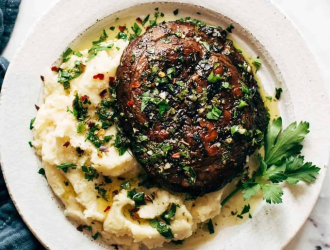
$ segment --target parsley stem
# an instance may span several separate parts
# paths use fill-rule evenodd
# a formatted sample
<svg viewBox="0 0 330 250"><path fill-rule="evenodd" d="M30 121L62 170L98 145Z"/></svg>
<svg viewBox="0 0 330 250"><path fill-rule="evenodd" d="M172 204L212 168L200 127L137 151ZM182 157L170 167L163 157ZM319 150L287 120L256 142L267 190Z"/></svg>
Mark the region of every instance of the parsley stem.
<svg viewBox="0 0 330 250"><path fill-rule="evenodd" d="M222 208L233 196L241 190L242 190L242 185L238 185L240 186L237 186L235 190L233 190L221 203Z"/></svg>

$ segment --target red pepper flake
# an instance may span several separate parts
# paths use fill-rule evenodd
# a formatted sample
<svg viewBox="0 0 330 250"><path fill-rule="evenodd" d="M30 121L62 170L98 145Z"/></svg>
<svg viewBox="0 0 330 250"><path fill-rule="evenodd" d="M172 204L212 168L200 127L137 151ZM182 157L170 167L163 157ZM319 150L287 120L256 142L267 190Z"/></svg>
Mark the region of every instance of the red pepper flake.
<svg viewBox="0 0 330 250"><path fill-rule="evenodd" d="M63 146L67 148L70 144L70 142L68 141L64 143Z"/></svg>
<svg viewBox="0 0 330 250"><path fill-rule="evenodd" d="M41 108L39 106L35 104L35 107L37 111Z"/></svg>
<svg viewBox="0 0 330 250"><path fill-rule="evenodd" d="M110 206L106 206L108 207L103 211L106 212L110 210Z"/></svg>
<svg viewBox="0 0 330 250"><path fill-rule="evenodd" d="M138 88L142 85L137 81L135 82L131 85L132 90L133 89Z"/></svg>
<svg viewBox="0 0 330 250"><path fill-rule="evenodd" d="M139 211L141 209L139 208L134 208L130 210L132 211L131 212L135 213Z"/></svg>
<svg viewBox="0 0 330 250"><path fill-rule="evenodd" d="M119 30L122 32L124 32L126 30L126 26L119 26Z"/></svg>
<svg viewBox="0 0 330 250"><path fill-rule="evenodd" d="M103 80L104 78L104 74L100 73L98 74L93 76L93 79L98 79Z"/></svg>
<svg viewBox="0 0 330 250"><path fill-rule="evenodd" d="M118 190L114 190L112 193L114 195L116 195L120 192Z"/></svg>
<svg viewBox="0 0 330 250"><path fill-rule="evenodd" d="M129 100L127 103L127 106L130 107L134 105L134 104L133 100Z"/></svg>
<svg viewBox="0 0 330 250"><path fill-rule="evenodd" d="M115 77L109 77L109 84L110 86L114 86L115 84Z"/></svg>
<svg viewBox="0 0 330 250"><path fill-rule="evenodd" d="M154 87L156 85L153 83L149 86Z"/></svg>
<svg viewBox="0 0 330 250"><path fill-rule="evenodd" d="M103 89L99 95L102 97L100 98L104 98L104 97L107 93L107 89L104 89L104 91Z"/></svg>
<svg viewBox="0 0 330 250"><path fill-rule="evenodd" d="M60 69L56 66L54 66L50 69L53 71L58 72L59 70Z"/></svg>
<svg viewBox="0 0 330 250"><path fill-rule="evenodd" d="M149 195L145 195L144 199L147 201L149 201L149 202L153 203L153 200L151 196Z"/></svg>
<svg viewBox="0 0 330 250"><path fill-rule="evenodd" d="M146 27L146 31L150 31L148 30L152 27L148 26Z"/></svg>
<svg viewBox="0 0 330 250"><path fill-rule="evenodd" d="M137 19L136 17L136 22L139 22L137 23L142 24L142 20L139 16Z"/></svg>
<svg viewBox="0 0 330 250"><path fill-rule="evenodd" d="M85 225L79 225L77 228L78 231L83 232L84 226Z"/></svg>
<svg viewBox="0 0 330 250"><path fill-rule="evenodd" d="M178 78L174 78L173 80L173 84L175 84L177 82Z"/></svg>
<svg viewBox="0 0 330 250"><path fill-rule="evenodd" d="M81 101L84 102L88 100L89 98L89 96L85 95L83 96L81 96Z"/></svg>
<svg viewBox="0 0 330 250"><path fill-rule="evenodd" d="M180 153L179 152L174 154L173 153L172 158L180 158Z"/></svg>
<svg viewBox="0 0 330 250"><path fill-rule="evenodd" d="M95 123L91 121L88 122L88 127L91 128L95 126Z"/></svg>
<svg viewBox="0 0 330 250"><path fill-rule="evenodd" d="M44 76L41 75L40 77L43 82L44 80Z"/></svg>

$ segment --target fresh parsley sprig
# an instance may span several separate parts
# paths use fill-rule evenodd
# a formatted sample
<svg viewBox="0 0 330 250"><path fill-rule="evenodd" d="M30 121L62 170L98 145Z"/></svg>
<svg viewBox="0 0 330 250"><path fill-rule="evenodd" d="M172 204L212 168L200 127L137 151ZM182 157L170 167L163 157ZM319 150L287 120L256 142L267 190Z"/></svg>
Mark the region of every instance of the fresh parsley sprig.
<svg viewBox="0 0 330 250"><path fill-rule="evenodd" d="M258 169L251 177L244 181L240 181L236 189L225 198L221 204L222 206L227 203L229 199L242 190L244 200L247 200L256 195L261 190L263 194L263 198L266 202L275 204L282 203L283 190L278 184L285 181L288 183L293 185L298 183L300 181L310 183L314 181L320 169L310 162L304 162L304 157L300 155L301 151L303 147L301 143L309 132L309 122L302 122L298 124L295 122L291 123L286 129L282 130L282 119L280 117L269 124L264 141L265 152L265 156L258 155L260 165Z"/></svg>

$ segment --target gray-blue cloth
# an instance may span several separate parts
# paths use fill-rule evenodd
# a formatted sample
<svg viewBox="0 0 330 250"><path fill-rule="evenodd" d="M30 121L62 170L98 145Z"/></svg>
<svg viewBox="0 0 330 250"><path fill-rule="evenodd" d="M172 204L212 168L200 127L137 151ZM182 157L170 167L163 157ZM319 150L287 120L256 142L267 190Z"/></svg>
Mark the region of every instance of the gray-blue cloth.
<svg viewBox="0 0 330 250"><path fill-rule="evenodd" d="M0 167L0 250L29 250L44 249L28 229L17 212L11 200L6 187L1 170L1 165ZM7 44L14 26L21 0L0 0L0 55ZM4 76L9 64L7 60L1 56L0 59L0 92ZM4 119L2 116L0 119Z"/></svg>

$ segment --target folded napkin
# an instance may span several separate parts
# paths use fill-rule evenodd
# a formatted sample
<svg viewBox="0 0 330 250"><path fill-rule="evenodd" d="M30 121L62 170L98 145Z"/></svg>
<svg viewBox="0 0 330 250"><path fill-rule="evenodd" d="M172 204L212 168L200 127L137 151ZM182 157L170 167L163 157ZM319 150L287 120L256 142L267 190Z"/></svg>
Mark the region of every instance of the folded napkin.
<svg viewBox="0 0 330 250"><path fill-rule="evenodd" d="M0 250L31 250L44 249L28 229L17 212L11 200L6 187L1 170L1 165L0 167ZM16 20L21 0L0 0L0 55L8 42ZM0 59L0 92L5 73L8 67L9 63L6 59L1 56Z"/></svg>

